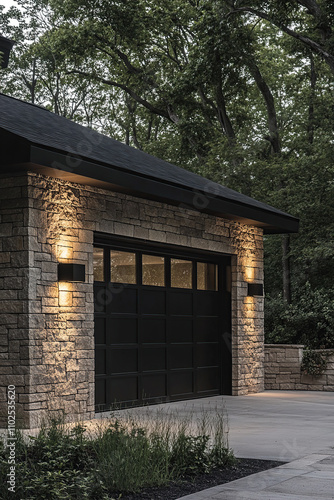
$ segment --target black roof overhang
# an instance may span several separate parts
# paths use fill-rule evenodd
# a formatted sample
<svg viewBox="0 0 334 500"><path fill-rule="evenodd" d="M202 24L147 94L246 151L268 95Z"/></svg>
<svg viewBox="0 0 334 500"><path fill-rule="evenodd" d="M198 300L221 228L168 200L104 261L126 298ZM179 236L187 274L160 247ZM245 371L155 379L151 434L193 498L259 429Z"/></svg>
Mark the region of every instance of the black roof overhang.
<svg viewBox="0 0 334 500"><path fill-rule="evenodd" d="M1 59L1 68L3 69L7 67L9 62L9 58L10 52L15 42L0 35L0 52L2 56Z"/></svg>
<svg viewBox="0 0 334 500"><path fill-rule="evenodd" d="M285 233L298 232L299 220L285 213L276 212L228 199L193 190L189 188L160 181L143 175L133 174L116 167L112 167L97 163L49 149L29 144L26 144L24 162L19 162L16 156L16 164L8 164L8 157L6 167L1 167L2 172L9 173L16 171L28 170L38 172L50 176L105 189L127 193L136 196L178 206L184 209L199 211L242 223L262 228L265 234Z"/></svg>

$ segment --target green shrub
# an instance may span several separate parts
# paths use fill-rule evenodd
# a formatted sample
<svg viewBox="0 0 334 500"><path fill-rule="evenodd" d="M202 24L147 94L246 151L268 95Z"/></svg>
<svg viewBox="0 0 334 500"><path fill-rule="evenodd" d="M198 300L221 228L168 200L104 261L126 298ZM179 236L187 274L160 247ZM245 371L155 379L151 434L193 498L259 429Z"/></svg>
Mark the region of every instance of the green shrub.
<svg viewBox="0 0 334 500"><path fill-rule="evenodd" d="M334 303L331 296L319 289L312 289L309 283L306 283L304 287L299 289L293 298L293 302L289 305L285 303L281 297L266 297L265 310L265 339L266 343L276 343L303 344L312 349L325 349L334 347Z"/></svg>
<svg viewBox="0 0 334 500"><path fill-rule="evenodd" d="M327 367L328 357L332 352L329 353L321 352L315 350L305 349L303 353L303 357L301 367L301 371L307 374L315 377L320 376L324 373Z"/></svg>
<svg viewBox="0 0 334 500"><path fill-rule="evenodd" d="M49 426L43 425L37 437L31 437L24 441L22 432L16 431L16 490L15 494L4 488L1 498L5 499L46 500L64 500L79 499L104 498L104 489L102 484L98 483L94 468L94 453L91 442L84 437L85 428L79 424L69 431L65 431L62 421L56 419L51 421ZM1 451L0 474L0 484L6 485L5 477L8 472L7 451L4 445Z"/></svg>
<svg viewBox="0 0 334 500"><path fill-rule="evenodd" d="M98 473L101 481L109 491L136 491L142 487L157 486L167 483L170 478L169 467L169 452L168 447L164 441L157 436L150 437L145 429L134 426L130 428L117 421L111 423L109 427L94 442L98 465Z"/></svg>
<svg viewBox="0 0 334 500"><path fill-rule="evenodd" d="M177 436L173 444L171 451L170 462L173 472L173 477L183 477L187 475L194 475L200 473L207 472L210 468L210 456L207 452L207 448L209 440L209 436L207 435L194 436L188 435L182 430Z"/></svg>

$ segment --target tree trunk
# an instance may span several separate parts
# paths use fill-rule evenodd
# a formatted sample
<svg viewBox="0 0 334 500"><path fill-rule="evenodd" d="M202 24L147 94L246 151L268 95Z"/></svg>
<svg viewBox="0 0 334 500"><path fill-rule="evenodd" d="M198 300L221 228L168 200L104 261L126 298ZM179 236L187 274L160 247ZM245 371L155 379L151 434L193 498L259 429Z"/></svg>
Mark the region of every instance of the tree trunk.
<svg viewBox="0 0 334 500"><path fill-rule="evenodd" d="M290 235L282 235L282 259L283 281L283 298L289 305L291 302L291 282L290 259Z"/></svg>
<svg viewBox="0 0 334 500"><path fill-rule="evenodd" d="M270 141L272 154L281 154L281 147L279 133L278 128L276 111L274 98L270 89L268 85L262 75L259 69L254 60L250 60L248 64L249 68L258 87L264 99L266 106L267 111L269 136L268 139Z"/></svg>
<svg viewBox="0 0 334 500"><path fill-rule="evenodd" d="M271 155L281 155L281 145L279 132L274 98L270 89L254 60L249 60L249 66L250 70L266 104L268 121L269 139L271 146ZM291 302L291 270L290 247L290 235L283 235L282 240L282 267L283 289L283 298L289 305Z"/></svg>

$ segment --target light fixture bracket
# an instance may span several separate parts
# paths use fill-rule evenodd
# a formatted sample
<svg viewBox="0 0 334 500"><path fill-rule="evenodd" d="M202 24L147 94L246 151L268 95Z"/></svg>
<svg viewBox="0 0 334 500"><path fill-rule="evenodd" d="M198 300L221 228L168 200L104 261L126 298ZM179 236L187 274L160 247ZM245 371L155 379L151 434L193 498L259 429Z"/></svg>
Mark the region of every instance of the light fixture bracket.
<svg viewBox="0 0 334 500"><path fill-rule="evenodd" d="M85 282L85 265L81 264L67 263L58 263L58 282Z"/></svg>
<svg viewBox="0 0 334 500"><path fill-rule="evenodd" d="M263 284L261 283L248 283L248 291L247 295L250 296L256 296L263 297L264 294L263 289Z"/></svg>

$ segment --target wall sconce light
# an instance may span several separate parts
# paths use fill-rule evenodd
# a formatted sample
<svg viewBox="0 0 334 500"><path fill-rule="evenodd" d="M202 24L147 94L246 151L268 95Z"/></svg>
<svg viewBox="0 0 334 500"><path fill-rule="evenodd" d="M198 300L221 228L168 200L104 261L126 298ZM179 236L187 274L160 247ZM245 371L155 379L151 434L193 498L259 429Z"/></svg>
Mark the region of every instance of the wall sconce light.
<svg viewBox="0 0 334 500"><path fill-rule="evenodd" d="M264 293L263 292L263 284L253 283L248 283L248 291L247 295L250 296L259 296L263 297Z"/></svg>
<svg viewBox="0 0 334 500"><path fill-rule="evenodd" d="M58 263L58 282L85 282L85 265L81 264L65 263Z"/></svg>

